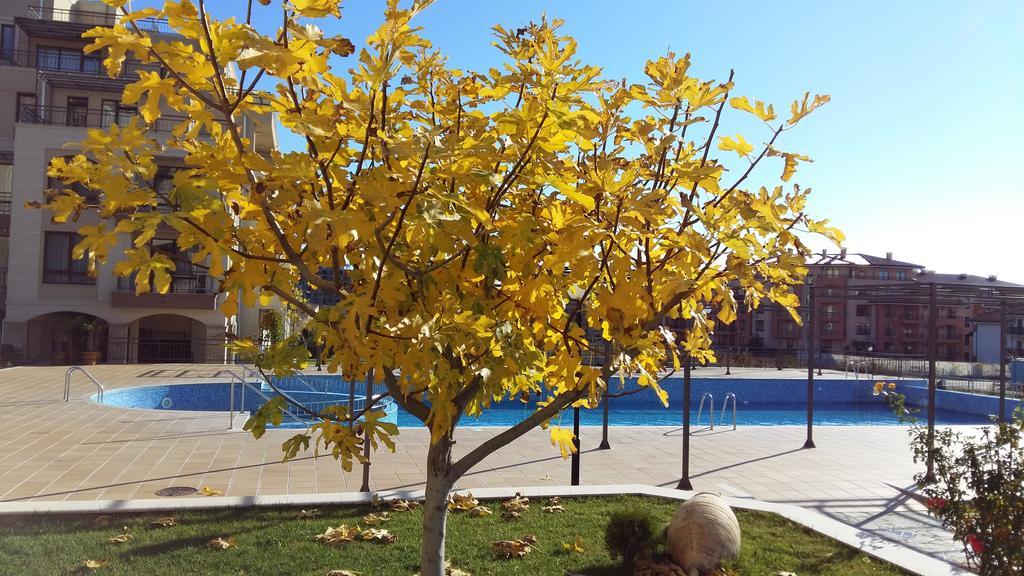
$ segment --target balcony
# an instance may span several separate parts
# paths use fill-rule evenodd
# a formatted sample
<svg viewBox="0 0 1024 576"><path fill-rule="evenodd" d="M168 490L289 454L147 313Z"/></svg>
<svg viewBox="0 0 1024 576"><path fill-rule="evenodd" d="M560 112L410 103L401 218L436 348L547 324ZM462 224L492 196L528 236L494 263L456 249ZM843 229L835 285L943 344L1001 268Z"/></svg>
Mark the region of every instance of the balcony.
<svg viewBox="0 0 1024 576"><path fill-rule="evenodd" d="M99 128L107 128L114 124L127 124L132 117L141 117L134 109L123 107L116 111L110 110L91 109L83 107L31 106L26 104L18 110L16 121L21 123L76 127ZM187 117L182 116L164 115L149 127L152 131L168 133Z"/></svg>
<svg viewBox="0 0 1024 576"><path fill-rule="evenodd" d="M113 11L105 11L74 8L60 8L36 6L29 6L27 17L16 18L17 24L29 34L35 36L80 40L82 33L97 26L114 26L123 16ZM156 34L174 34L166 19L150 18L137 19L135 23L141 31Z"/></svg>
<svg viewBox="0 0 1024 576"><path fill-rule="evenodd" d="M117 278L117 290L111 293L111 306L116 307L187 309L215 309L216 289L211 278L205 275L178 275L172 277L171 285L167 293L161 294L154 291L136 295L135 290L134 279L121 277Z"/></svg>

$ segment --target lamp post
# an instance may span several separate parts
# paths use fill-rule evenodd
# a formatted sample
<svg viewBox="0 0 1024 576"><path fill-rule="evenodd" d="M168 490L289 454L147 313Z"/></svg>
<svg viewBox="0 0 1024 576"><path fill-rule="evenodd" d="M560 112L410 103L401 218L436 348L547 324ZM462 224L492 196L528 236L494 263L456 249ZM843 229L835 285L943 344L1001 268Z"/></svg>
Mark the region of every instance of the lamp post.
<svg viewBox="0 0 1024 576"><path fill-rule="evenodd" d="M814 319L815 303L814 278L813 273L807 275L806 285L808 292L807 335L808 360L807 383L807 430L806 439L803 449L815 448L813 437L813 422L814 412L813 408L814 390L814 371L815 341L814 337L815 329Z"/></svg>

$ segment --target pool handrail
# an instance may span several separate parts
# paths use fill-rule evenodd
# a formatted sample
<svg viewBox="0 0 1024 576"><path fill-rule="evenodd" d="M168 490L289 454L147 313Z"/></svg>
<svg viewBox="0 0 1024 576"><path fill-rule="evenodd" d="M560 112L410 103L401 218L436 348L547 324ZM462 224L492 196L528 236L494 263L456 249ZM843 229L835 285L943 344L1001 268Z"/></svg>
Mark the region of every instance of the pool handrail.
<svg viewBox="0 0 1024 576"><path fill-rule="evenodd" d="M98 394L98 403L103 405L104 393L105 389L101 383L86 370L80 366L72 366L67 369L65 380L64 394L63 398L65 402L70 402L70 384L73 373L78 372L82 373L97 386Z"/></svg>
<svg viewBox="0 0 1024 576"><path fill-rule="evenodd" d="M236 381L241 385L242 395L242 404L238 411L243 413L244 409L244 395L246 388L250 388L257 394L266 401L272 400L257 387L234 372L229 370L228 372L231 376L231 380L229 386L230 391L229 395L230 399L229 414L229 429L234 428L234 415L235 411L234 392L234 388ZM287 410L281 411L294 421L307 427L309 423L297 417L291 412ZM294 403L295 401L282 394L287 401ZM258 374L251 371L254 374Z"/></svg>
<svg viewBox="0 0 1024 576"><path fill-rule="evenodd" d="M732 399L733 410L732 427L733 431L737 429L737 404L736 395L730 391L724 396L722 411L721 409L720 425L724 423L727 409L730 398Z"/></svg>
<svg viewBox="0 0 1024 576"><path fill-rule="evenodd" d="M713 431L715 426L714 421L714 396L709 392L703 392L699 405L698 414L696 420L698 426L700 423L700 418L703 411L705 400L709 400L709 420L710 430Z"/></svg>

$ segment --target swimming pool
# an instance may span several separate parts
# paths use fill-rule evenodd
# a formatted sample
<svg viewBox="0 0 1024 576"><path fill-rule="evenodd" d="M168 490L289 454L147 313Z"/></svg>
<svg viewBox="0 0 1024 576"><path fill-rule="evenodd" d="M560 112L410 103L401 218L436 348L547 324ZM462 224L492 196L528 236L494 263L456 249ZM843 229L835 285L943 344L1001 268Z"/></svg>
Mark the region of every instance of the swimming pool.
<svg viewBox="0 0 1024 576"><path fill-rule="evenodd" d="M691 425L707 426L710 414L706 405L699 423L697 419L699 400L705 393L713 397L715 424L732 424L731 404L722 420L722 405L727 393L735 394L737 401L737 425L802 425L806 423L806 384L803 380L693 378ZM871 383L866 380L815 380L815 425L900 425L891 411L872 395ZM104 404L126 408L201 411L229 411L231 391L229 383L199 383L127 388L106 391ZM672 378L664 384L670 395L670 406L664 409L652 392L646 390L628 396L609 399L609 423L615 426L679 426L682 421L681 379ZM973 425L990 423L990 416L997 408L997 398L939 390L937 397L937 423L947 425ZM277 381L295 401L318 408L333 404L347 405L350 388L339 376L318 375ZM479 418L464 418L462 424L469 427L508 426L520 421L536 408L533 402L504 401L494 405ZM926 404L926 389L922 381L902 381L899 390L906 394L908 407L919 409ZM266 400L249 390L242 405L241 385L235 383L235 407L239 412L253 412ZM419 420L389 402L385 407L389 420L401 426L420 426ZM581 411L581 425L601 425L603 416L600 408ZM359 384L354 388L359 410L366 393L365 385ZM566 426L572 422L571 411L565 411L556 419ZM283 427L298 427L304 424L287 417ZM262 391L265 396L274 396L273 392L264 383ZM1008 401L1008 413L1016 407L1016 401ZM616 381L611 388L612 393L620 391ZM634 385L627 381L624 389L630 389Z"/></svg>

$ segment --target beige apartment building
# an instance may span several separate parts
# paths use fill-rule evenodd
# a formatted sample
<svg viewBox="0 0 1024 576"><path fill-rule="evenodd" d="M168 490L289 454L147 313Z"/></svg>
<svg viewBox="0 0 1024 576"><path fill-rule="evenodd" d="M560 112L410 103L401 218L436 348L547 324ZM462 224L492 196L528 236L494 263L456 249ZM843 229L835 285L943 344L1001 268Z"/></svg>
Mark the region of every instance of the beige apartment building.
<svg viewBox="0 0 1024 576"><path fill-rule="evenodd" d="M98 214L83 214L76 223L53 224L47 212L25 207L27 201L44 201L44 190L60 186L60 182L49 182L45 172L51 157L72 155L88 129L107 127L137 115L135 108L120 103L121 91L144 65L129 60L120 79L110 79L102 66L102 54L84 54L81 33L97 25L113 25L116 15L104 3L94 0L0 1L0 250L0 309L3 355L18 362L68 364L99 362L213 362L225 360L224 339L258 333L261 310L242 310L237 317L227 318L217 309L223 298L218 285L176 248L174 230L166 229L150 242L150 249L168 254L177 264L169 294L135 294L132 280L113 275L113 261L101 266L96 275L87 274L85 262L72 257L78 227L99 222ZM268 152L277 145L272 116L245 119L246 130L258 151ZM155 36L170 35L166 22L150 18L139 25ZM169 181L180 160L168 157L158 174L156 186ZM175 121L165 117L150 128L158 135L168 133ZM132 239L125 234L121 245L128 248Z"/></svg>

